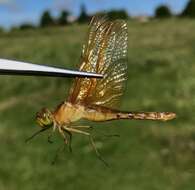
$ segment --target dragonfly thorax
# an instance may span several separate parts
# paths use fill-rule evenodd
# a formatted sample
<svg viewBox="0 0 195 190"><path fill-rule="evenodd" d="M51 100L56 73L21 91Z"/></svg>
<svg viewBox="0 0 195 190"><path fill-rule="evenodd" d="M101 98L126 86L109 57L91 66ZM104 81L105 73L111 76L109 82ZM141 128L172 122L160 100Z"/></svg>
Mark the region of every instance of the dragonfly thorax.
<svg viewBox="0 0 195 190"><path fill-rule="evenodd" d="M83 117L85 110L84 106L77 104L72 104L68 102L62 102L64 103L60 104L54 112L54 118L55 122L61 125L67 125L73 122L77 121Z"/></svg>

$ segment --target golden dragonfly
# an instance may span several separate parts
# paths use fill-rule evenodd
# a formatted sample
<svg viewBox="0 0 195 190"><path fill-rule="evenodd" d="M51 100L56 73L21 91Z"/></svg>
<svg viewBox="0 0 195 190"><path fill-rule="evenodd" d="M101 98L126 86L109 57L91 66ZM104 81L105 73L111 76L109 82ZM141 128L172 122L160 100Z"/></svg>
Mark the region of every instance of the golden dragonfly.
<svg viewBox="0 0 195 190"><path fill-rule="evenodd" d="M45 108L40 111L36 116L36 120L42 129L29 138L30 139L39 133L53 127L53 131L58 130L64 140L65 144L71 143L71 138L73 133L77 133L89 136L90 141L99 157L100 155L96 148L90 132L89 133L90 126L73 126L73 123L81 119L86 119L92 121L104 121L124 119L147 120L154 120L167 121L175 118L177 114L170 112L132 112L120 111L116 109L123 92L127 78L127 56L128 36L127 23L122 20L111 21L104 17L94 16L89 25L88 38L86 43L83 47L80 63L80 71L94 72L96 73L103 74L103 79L89 78L76 78L71 89L67 101L62 102L53 112Z"/></svg>

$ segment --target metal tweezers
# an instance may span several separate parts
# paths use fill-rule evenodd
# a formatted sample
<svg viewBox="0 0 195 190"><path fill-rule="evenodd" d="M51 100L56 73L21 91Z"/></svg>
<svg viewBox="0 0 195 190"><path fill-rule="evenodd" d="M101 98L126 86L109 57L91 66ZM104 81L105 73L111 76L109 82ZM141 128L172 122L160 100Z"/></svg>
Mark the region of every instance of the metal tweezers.
<svg viewBox="0 0 195 190"><path fill-rule="evenodd" d="M34 64L25 62L10 60L4 59L0 59L0 75L17 75L36 76L44 76L63 77L87 77L102 78L103 76L103 75L95 73L78 71L71 70L57 67L54 67L43 65Z"/></svg>

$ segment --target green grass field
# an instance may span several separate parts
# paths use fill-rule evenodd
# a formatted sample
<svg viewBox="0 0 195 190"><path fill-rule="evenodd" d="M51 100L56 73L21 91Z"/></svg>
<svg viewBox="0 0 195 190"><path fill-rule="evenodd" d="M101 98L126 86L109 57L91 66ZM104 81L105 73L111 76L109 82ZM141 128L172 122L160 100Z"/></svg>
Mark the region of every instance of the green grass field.
<svg viewBox="0 0 195 190"><path fill-rule="evenodd" d="M35 122L35 114L43 107L53 108L66 98L72 79L10 76L0 76L0 190L18 190L22 189L29 190L41 190L64 189L73 190L77 189L104 190L143 190L190 190L195 188L195 56L195 20L168 20L143 23L129 22L128 81L126 90L121 103L121 109L135 111L171 111L176 112L178 116L176 120L168 122L134 121L116 121L103 123L81 122L95 127L96 143L104 158L110 164L110 168L106 168L97 158L89 143L88 138L76 134L73 139L73 154L69 153L67 148L60 156L56 164L50 165L57 149L62 143L61 137L56 133L53 145L47 142L47 132L39 136L26 145L25 140L39 129ZM77 69L81 48L85 38L87 26L74 26L69 27L17 32L18 31L0 35L0 57L27 61L37 63L60 66ZM100 133L111 134L119 134L120 138L104 139Z"/></svg>

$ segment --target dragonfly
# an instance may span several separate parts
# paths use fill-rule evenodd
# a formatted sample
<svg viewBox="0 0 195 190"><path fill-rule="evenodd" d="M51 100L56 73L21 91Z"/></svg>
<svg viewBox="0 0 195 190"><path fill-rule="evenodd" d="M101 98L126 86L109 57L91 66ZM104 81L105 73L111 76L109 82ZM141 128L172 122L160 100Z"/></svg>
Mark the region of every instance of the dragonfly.
<svg viewBox="0 0 195 190"><path fill-rule="evenodd" d="M128 35L127 23L123 20L116 20L112 21L104 17L102 17L95 15L92 19L89 25L87 41L83 47L81 57L79 70L82 71L98 73L103 75L103 79L93 78L75 78L66 101L62 102L53 112L44 107L36 116L36 120L41 129L31 137L29 139L33 138L37 134L50 128L53 128L52 132L57 130L61 135L65 144L71 144L72 134L81 134L89 137L91 143L98 157L101 159L100 154L96 147L90 131L91 126L74 126L74 122L83 119L96 122L101 122L113 120L127 119L130 120L156 120L165 121L174 119L177 115L172 112L141 112L121 111L117 109L125 87L125 83L127 80L127 57Z"/></svg>

